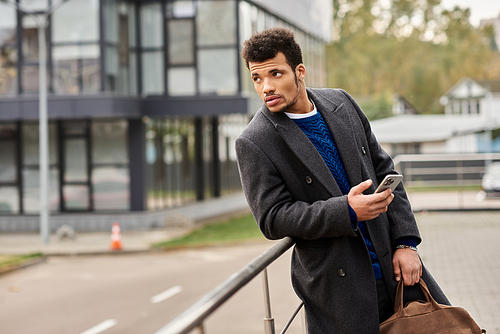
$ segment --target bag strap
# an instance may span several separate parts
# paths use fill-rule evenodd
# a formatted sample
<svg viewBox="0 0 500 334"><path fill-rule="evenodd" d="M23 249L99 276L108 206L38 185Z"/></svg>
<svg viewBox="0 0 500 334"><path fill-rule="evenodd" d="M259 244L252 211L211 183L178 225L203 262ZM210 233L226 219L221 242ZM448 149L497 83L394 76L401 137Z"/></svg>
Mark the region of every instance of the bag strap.
<svg viewBox="0 0 500 334"><path fill-rule="evenodd" d="M403 295L404 285L402 277L398 284L395 299L394 309L394 313L398 314L401 316L406 316L405 309L403 303ZM430 304L432 310L438 310L442 308L434 299L431 294L427 286L422 278L420 278L419 283L420 288L426 300L426 302Z"/></svg>

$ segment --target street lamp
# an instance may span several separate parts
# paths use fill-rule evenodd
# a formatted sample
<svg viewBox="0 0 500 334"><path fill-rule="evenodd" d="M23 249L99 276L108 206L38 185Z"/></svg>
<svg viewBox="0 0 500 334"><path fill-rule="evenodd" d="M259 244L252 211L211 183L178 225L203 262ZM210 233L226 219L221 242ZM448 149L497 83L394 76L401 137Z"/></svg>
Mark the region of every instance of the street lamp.
<svg viewBox="0 0 500 334"><path fill-rule="evenodd" d="M38 32L39 50L39 160L40 204L40 235L43 243L48 245L50 232L49 221L49 216L50 210L48 202L49 192L49 177L48 173L49 167L48 126L47 82L46 38L45 38L48 19L51 14L68 0L62 0L56 3L53 3L41 11L35 11L20 3L10 0L0 0L0 3L10 6L32 17L37 27Z"/></svg>

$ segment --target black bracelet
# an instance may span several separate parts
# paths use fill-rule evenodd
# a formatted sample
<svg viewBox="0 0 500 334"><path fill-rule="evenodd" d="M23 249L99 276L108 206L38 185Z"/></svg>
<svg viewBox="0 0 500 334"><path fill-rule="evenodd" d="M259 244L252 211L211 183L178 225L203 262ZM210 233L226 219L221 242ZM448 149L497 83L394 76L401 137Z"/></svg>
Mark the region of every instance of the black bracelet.
<svg viewBox="0 0 500 334"><path fill-rule="evenodd" d="M418 251L417 247L413 246L405 245L398 245L397 244L396 249L410 249L416 251Z"/></svg>

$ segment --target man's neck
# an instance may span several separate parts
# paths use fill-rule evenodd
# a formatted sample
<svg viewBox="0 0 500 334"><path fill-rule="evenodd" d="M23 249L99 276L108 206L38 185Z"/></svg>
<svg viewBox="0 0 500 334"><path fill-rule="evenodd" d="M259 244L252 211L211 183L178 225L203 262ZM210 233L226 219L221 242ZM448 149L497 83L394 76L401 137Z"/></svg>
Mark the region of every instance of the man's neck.
<svg viewBox="0 0 500 334"><path fill-rule="evenodd" d="M290 113L303 114L308 113L314 110L314 106L310 99L309 98L306 90L304 86L299 93L299 98L295 104L293 109L291 110L286 110L286 112Z"/></svg>

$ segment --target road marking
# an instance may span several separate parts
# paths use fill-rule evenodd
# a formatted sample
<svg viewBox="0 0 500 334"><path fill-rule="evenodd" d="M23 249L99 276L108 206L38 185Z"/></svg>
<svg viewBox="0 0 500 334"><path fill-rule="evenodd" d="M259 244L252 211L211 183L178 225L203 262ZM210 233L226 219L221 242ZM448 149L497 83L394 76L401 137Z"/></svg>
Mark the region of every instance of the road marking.
<svg viewBox="0 0 500 334"><path fill-rule="evenodd" d="M159 294L154 296L150 298L151 303L159 303L183 291L181 286L175 286Z"/></svg>
<svg viewBox="0 0 500 334"><path fill-rule="evenodd" d="M117 321L114 319L108 319L97 325L81 333L82 334L97 334L101 333L117 324Z"/></svg>

